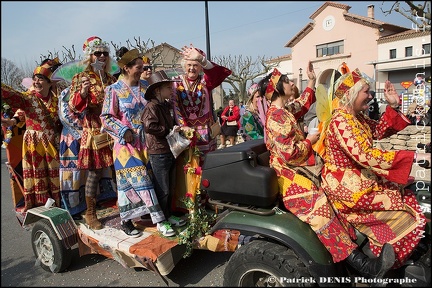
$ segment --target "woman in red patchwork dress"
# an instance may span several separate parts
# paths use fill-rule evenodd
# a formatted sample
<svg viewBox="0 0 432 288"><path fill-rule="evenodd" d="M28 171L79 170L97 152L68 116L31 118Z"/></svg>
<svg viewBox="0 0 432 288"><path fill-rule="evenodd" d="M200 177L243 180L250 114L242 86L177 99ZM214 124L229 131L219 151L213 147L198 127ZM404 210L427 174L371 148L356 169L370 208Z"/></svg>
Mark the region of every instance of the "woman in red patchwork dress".
<svg viewBox="0 0 432 288"><path fill-rule="evenodd" d="M344 224L351 229L351 236L355 237L353 227L368 237L373 254L378 255L385 242L393 246L396 256L395 268L403 265L410 256L423 236L425 225L425 218L413 192L402 187L408 180L416 153L412 151L399 151L383 150L373 146L373 140L388 137L405 128L410 123L406 116L399 110L399 98L392 83L386 80L384 94L389 105L379 121L369 119L363 112L368 109L368 103L371 99L369 81L357 69L342 76L335 85L335 95L340 98L340 107L334 111L326 133L325 145L326 151L324 157L325 164L322 173L322 186L330 202L339 213ZM430 159L430 154L417 153L417 160Z"/></svg>
<svg viewBox="0 0 432 288"><path fill-rule="evenodd" d="M111 70L109 51L109 44L103 41L98 37L94 36L87 39L83 46L83 51L86 57L83 63L87 65L85 71L78 73L73 77L70 92L69 107L75 113L84 114L82 122L83 127L79 153L78 158L78 168L84 170L88 170L88 174L85 187L85 194L87 207L86 216L86 223L93 229L101 229L103 224L97 219L96 210L96 198L100 180L102 179L104 169L113 169L113 159L112 150L108 146L101 148L96 147L93 136L101 133L101 129L102 125L100 117L105 96L104 90L108 86L116 82L116 80L112 75L107 72Z"/></svg>
<svg viewBox="0 0 432 288"><path fill-rule="evenodd" d="M34 70L33 77L33 84L26 93L16 91L2 83L2 102L7 103L12 109L21 109L25 114L25 118L26 130L23 137L23 147L22 156L24 200L25 203L24 212L31 208L44 205L48 198L53 198L57 207L60 207L59 178L59 156L58 154L61 125L58 115L58 92L55 83L50 80L52 73L60 64L57 58L53 60L47 59L38 67ZM11 119L16 126L20 118L15 117Z"/></svg>
<svg viewBox="0 0 432 288"><path fill-rule="evenodd" d="M312 145L318 141L319 134L309 134L305 140L303 130L298 124L296 119L304 114L315 100L315 94L313 88L316 78L311 64L309 64L307 73L310 81L308 86L299 98L295 99L291 104L287 105L290 98L294 93L294 83L290 81L287 75L283 75L276 69L264 79L261 91L265 91L264 95L271 103L266 115L265 133L267 137L266 144L267 148L270 152L270 166L275 170L278 177L279 188L285 208L311 227L325 247L331 254L335 263L345 260L364 277L373 278L380 278L394 263L394 254L391 246L387 245L385 250L380 258L370 259L358 249L356 244L352 242L351 238L336 216L323 191L315 186L312 181L296 172L295 167L303 165L312 155Z"/></svg>

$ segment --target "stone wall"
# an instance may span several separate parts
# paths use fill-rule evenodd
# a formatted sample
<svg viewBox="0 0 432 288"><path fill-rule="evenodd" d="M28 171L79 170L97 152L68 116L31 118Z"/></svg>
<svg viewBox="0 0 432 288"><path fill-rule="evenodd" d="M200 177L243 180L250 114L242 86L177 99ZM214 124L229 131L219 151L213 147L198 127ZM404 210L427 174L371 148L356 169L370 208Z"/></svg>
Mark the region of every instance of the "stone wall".
<svg viewBox="0 0 432 288"><path fill-rule="evenodd" d="M376 140L375 144L379 148L386 150L417 150L420 152L425 152L417 149L417 144L419 143L426 144L431 142L431 126L422 126L410 125L403 130L387 138L380 140Z"/></svg>

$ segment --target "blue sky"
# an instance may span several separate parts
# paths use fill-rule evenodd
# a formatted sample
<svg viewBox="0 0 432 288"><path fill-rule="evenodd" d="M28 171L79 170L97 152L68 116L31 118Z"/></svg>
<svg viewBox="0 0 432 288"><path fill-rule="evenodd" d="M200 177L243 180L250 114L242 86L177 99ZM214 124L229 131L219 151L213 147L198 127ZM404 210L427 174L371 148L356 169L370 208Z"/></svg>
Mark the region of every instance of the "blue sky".
<svg viewBox="0 0 432 288"><path fill-rule="evenodd" d="M165 42L180 49L184 45L192 43L206 52L205 1L145 1L140 2L116 1L95 2L91 1L58 1L54 2L36 1L1 1L1 57L12 61L19 67L33 67L40 59L41 54L46 55L48 51L62 51L64 46L68 48L75 44L77 55L82 55L82 44L88 37L96 35L107 41L124 45L128 39L140 36L142 40L153 39L156 45ZM291 53L290 49L283 47L295 34L311 21L310 16L326 1L251 1L208 1L211 56L233 55L277 57ZM367 17L367 6L371 4L375 5L375 19L406 27L411 27L411 22L395 12L385 18L380 8L389 8L393 1L348 1L334 1L352 6L349 12Z"/></svg>

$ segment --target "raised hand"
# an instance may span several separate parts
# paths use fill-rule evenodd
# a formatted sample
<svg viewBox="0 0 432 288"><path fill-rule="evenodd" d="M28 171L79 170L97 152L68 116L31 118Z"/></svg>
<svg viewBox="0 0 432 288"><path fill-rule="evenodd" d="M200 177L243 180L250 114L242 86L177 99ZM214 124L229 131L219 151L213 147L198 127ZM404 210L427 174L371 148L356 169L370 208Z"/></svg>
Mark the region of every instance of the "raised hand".
<svg viewBox="0 0 432 288"><path fill-rule="evenodd" d="M308 77L310 80L314 80L316 79L316 75L314 71L313 65L309 60L308 64L307 73Z"/></svg>
<svg viewBox="0 0 432 288"><path fill-rule="evenodd" d="M197 61L202 62L204 58L200 53L193 45L194 44L190 44L190 46L184 46L183 45L181 54L182 54L184 59L187 60L193 60Z"/></svg>
<svg viewBox="0 0 432 288"><path fill-rule="evenodd" d="M399 105L399 95L398 95L394 86L389 80L386 80L384 90L384 95L386 100L392 108L397 108Z"/></svg>

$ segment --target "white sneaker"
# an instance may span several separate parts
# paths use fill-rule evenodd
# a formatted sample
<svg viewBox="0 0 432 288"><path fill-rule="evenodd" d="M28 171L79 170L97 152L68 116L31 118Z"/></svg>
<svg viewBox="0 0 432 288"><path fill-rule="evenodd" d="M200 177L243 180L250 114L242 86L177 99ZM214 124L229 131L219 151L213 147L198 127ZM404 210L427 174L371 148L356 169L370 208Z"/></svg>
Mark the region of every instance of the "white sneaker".
<svg viewBox="0 0 432 288"><path fill-rule="evenodd" d="M186 223L187 222L183 219L179 217L173 215L169 217L168 222L173 225L177 227L180 227L185 225Z"/></svg>
<svg viewBox="0 0 432 288"><path fill-rule="evenodd" d="M162 235L167 237L176 235L175 234L175 232L172 228L170 223L166 221L162 221L164 222L157 223L157 229Z"/></svg>
<svg viewBox="0 0 432 288"><path fill-rule="evenodd" d="M220 144L217 149L224 149L226 146L227 145Z"/></svg>

